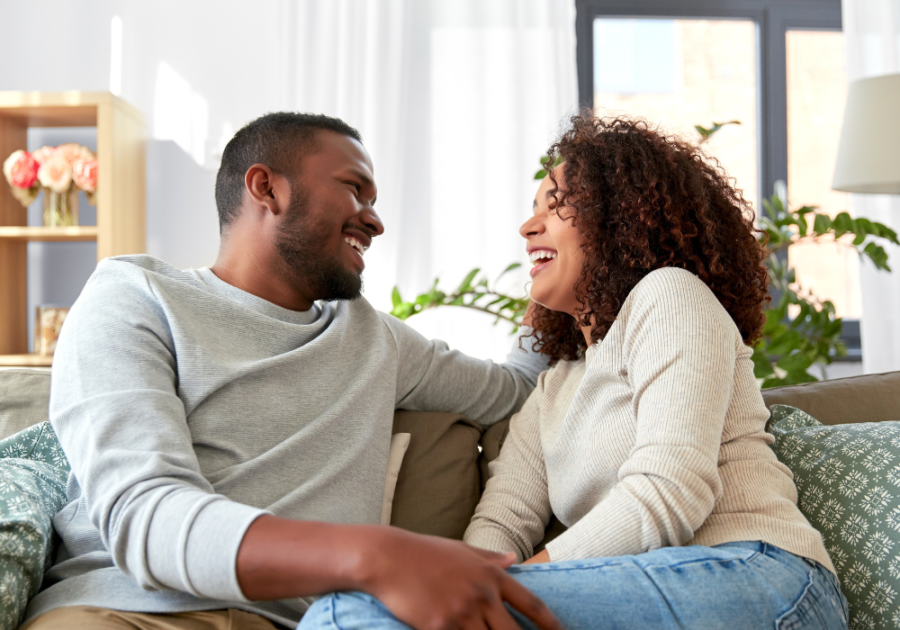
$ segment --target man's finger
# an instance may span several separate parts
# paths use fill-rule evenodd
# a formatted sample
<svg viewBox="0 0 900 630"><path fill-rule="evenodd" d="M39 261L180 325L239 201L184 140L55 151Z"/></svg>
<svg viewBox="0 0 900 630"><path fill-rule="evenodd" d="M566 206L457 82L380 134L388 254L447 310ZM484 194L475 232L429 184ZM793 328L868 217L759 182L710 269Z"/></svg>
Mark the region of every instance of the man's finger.
<svg viewBox="0 0 900 630"><path fill-rule="evenodd" d="M492 604L485 614L485 619L490 630L522 630L504 605L502 601L492 603Z"/></svg>
<svg viewBox="0 0 900 630"><path fill-rule="evenodd" d="M507 574L501 584L501 596L510 606L529 619L541 630L563 630L563 627L543 601Z"/></svg>

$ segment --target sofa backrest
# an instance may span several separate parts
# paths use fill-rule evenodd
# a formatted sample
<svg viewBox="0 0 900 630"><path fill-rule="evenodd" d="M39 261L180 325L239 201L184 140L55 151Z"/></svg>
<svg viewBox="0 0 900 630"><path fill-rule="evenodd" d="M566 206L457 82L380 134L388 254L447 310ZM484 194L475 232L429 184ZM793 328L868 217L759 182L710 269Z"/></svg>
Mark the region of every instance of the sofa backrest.
<svg viewBox="0 0 900 630"><path fill-rule="evenodd" d="M28 427L48 419L48 411L50 387L50 373L48 369L13 368L9 369L0 369L0 441Z"/></svg>
<svg viewBox="0 0 900 630"><path fill-rule="evenodd" d="M801 409L824 424L829 425L900 420L900 371L886 373L865 375L762 390L767 407L777 404L789 405Z"/></svg>
<svg viewBox="0 0 900 630"><path fill-rule="evenodd" d="M411 440L400 471L393 504L392 524L413 531L452 538L461 538L489 475L488 463L498 456L508 431L509 420L499 422L483 433L481 427L458 414L397 411L394 418L394 431L411 433ZM800 408L826 424L835 424L900 420L900 371L764 390L763 395L766 405L785 404ZM48 418L50 370L9 369L0 371L0 440ZM564 531L558 523L551 523L547 535Z"/></svg>

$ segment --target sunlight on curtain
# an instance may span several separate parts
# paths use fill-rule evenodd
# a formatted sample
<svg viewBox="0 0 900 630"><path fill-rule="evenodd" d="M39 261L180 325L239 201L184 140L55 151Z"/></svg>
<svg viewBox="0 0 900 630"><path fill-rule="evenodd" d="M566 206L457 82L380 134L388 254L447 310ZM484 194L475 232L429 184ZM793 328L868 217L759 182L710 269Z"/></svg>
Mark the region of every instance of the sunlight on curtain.
<svg viewBox="0 0 900 630"><path fill-rule="evenodd" d="M377 309L390 310L390 292L395 283L406 296L427 290L436 276L447 289L454 288L469 270L477 266L496 276L512 261L527 262L518 228L530 213L540 160L566 116L577 108L574 22L575 9L573 0L337 0L325 3L310 0L294 5L289 21L298 28L286 41L296 47L288 89L292 108L335 114L358 128L374 162L379 194L376 207L387 228L366 255L365 294ZM427 336L446 340L452 347L480 357L502 360L509 348L508 326L493 327L490 316L449 307L413 317L408 322ZM507 280L506 289L524 292L527 276L524 272Z"/></svg>
<svg viewBox="0 0 900 630"><path fill-rule="evenodd" d="M848 82L868 77L900 72L900 4L895 0L843 0L842 5L842 20L846 41ZM873 265L864 262L860 267L863 315L861 331L864 372L868 373L900 370L900 247L887 246L893 273L889 274L876 270ZM900 232L900 195L875 195L851 194L851 203L854 216L861 216L887 224Z"/></svg>

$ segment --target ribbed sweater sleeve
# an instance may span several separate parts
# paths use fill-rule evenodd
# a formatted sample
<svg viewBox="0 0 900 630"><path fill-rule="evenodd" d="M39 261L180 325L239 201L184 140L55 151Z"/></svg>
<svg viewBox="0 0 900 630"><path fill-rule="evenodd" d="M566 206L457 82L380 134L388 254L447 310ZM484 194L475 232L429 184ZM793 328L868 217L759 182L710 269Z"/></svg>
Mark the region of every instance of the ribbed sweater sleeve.
<svg viewBox="0 0 900 630"><path fill-rule="evenodd" d="M236 577L236 555L247 527L264 511L231 501L217 493L201 473L182 403L176 392L178 382L170 330L152 290L138 269L119 265L127 280L117 273L96 273L69 314L54 361L54 377L51 394L50 417L86 501L88 515L117 566L146 590L173 589L203 597L246 602Z"/></svg>
<svg viewBox="0 0 900 630"><path fill-rule="evenodd" d="M502 553L514 551L520 562L532 556L534 547L542 539L551 515L546 470L542 454L538 422L540 402L544 394L544 373L539 377L537 386L520 411L512 417L509 432L499 457L488 465L492 477L487 481L485 500L481 501L464 536L465 542L474 546Z"/></svg>
<svg viewBox="0 0 900 630"><path fill-rule="evenodd" d="M725 416L732 396L735 355L733 324L712 293L698 279L685 275L652 277L635 288L626 318L622 360L634 392L631 403L636 415L635 443L628 458L618 472L618 482L605 498L563 534L546 546L553 562L579 558L635 554L662 547L680 545L690 540L707 518L722 490L717 467ZM589 380L582 391L591 392ZM566 438L577 441L577 434Z"/></svg>

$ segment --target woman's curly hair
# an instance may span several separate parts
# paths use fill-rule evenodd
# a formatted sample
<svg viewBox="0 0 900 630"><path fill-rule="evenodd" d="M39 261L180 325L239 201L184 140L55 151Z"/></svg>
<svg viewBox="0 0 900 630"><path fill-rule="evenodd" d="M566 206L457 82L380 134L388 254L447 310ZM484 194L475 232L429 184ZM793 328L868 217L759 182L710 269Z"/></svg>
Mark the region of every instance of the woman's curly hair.
<svg viewBox="0 0 900 630"><path fill-rule="evenodd" d="M678 267L692 272L708 285L733 320L747 346L759 339L765 319L762 309L768 300L768 276L762 262L767 252L757 240L753 211L738 189L733 188L718 162L708 160L696 146L649 128L646 122L622 117L601 119L586 111L571 119L571 126L549 150L550 165L562 158L565 186L561 189L551 170L551 210L563 211L562 218L572 221L583 236L584 266L574 289L582 311L578 318L537 305L534 314L535 348L554 362L582 357L587 345L579 327L592 325L592 343L605 337L632 289L649 273L663 267Z"/></svg>

